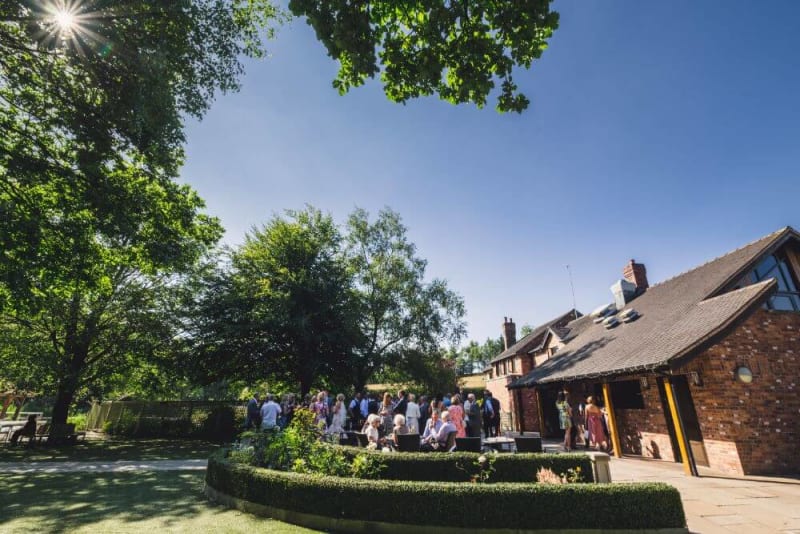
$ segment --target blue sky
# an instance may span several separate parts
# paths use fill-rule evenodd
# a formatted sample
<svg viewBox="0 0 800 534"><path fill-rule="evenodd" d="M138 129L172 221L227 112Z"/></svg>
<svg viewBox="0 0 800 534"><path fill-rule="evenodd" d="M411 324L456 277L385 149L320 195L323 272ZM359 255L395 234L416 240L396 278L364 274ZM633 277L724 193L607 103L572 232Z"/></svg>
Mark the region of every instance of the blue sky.
<svg viewBox="0 0 800 534"><path fill-rule="evenodd" d="M330 87L336 68L302 19L281 28L266 60L249 62L241 93L220 96L203 121L188 124L187 162L182 175L205 199L210 213L223 219L228 244L239 244L247 231L277 213L311 204L343 221L356 205L375 213L386 205L400 213L421 256L428 259L428 276L444 278L466 301L470 339L499 336L504 315L518 323L539 324L573 307L566 266L571 265L578 308L585 313L612 298L609 289L630 257L646 264L651 284L661 281L786 225L800 227L800 35L800 1L752 1L659 2L572 0L553 3L562 21L542 59L515 77L533 103L523 115L498 115L493 109L451 105L431 97L400 106L387 101L377 80L342 97Z"/></svg>

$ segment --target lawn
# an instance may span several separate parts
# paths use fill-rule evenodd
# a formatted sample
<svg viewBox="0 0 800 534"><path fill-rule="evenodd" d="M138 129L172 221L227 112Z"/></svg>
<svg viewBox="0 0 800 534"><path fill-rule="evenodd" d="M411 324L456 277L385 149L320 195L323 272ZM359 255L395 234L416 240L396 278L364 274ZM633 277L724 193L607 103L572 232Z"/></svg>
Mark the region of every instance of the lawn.
<svg viewBox="0 0 800 534"><path fill-rule="evenodd" d="M27 443L13 447L3 443L0 447L0 462L68 461L95 461L136 460L141 461L179 459L195 459L206 458L219 447L219 444L198 440L188 440L180 441L163 439L149 440L89 440L73 446L50 447L43 445L28 447Z"/></svg>
<svg viewBox="0 0 800 534"><path fill-rule="evenodd" d="M173 471L165 472L83 473L10 475L0 473L0 487L2 491L2 512L0 516L0 533L58 532L192 532L247 533L260 532L280 534L294 534L316 532L277 521L246 514L209 503L202 493L204 472Z"/></svg>

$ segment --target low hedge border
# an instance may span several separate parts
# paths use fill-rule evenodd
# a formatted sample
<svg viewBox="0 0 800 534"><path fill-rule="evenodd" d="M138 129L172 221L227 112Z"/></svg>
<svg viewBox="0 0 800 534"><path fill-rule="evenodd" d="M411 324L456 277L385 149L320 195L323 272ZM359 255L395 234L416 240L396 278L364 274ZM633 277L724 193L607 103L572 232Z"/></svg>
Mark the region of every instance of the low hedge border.
<svg viewBox="0 0 800 534"><path fill-rule="evenodd" d="M293 513L299 517L306 514L344 521L350 526L338 526L334 520L331 527L352 531L355 524L374 522L404 526L452 527L473 530L482 528L519 530L665 530L685 532L685 517L678 490L662 483L612 484L567 484L563 485L510 483L484 484L349 479L282 472L231 463L219 454L209 460L206 479L209 492ZM567 513L577 507L581 513Z"/></svg>
<svg viewBox="0 0 800 534"><path fill-rule="evenodd" d="M466 452L438 453L407 453L385 454L377 451L341 446L339 447L351 460L359 454L365 453L377 456L385 467L380 474L380 479L391 480L457 482L466 482L470 480L469 468L482 454ZM493 482L536 482L536 475L540 468L547 468L558 474L566 474L569 470L579 468L583 482L594 482L592 460L585 454L520 453L516 454L497 454L493 465L494 471L488 481Z"/></svg>

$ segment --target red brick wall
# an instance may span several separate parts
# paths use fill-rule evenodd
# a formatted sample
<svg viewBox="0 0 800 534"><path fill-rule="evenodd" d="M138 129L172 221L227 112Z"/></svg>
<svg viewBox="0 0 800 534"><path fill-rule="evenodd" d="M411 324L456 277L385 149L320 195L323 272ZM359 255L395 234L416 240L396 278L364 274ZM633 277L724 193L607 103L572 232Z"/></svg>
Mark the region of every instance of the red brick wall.
<svg viewBox="0 0 800 534"><path fill-rule="evenodd" d="M797 392L800 381L800 314L788 312L775 312L759 309L723 340L683 367L682 372L698 371L703 381L703 386L690 385L692 395L712 468L748 474L800 473L800 458L798 440L798 427L800 423L800 397ZM748 385L733 379L734 368L744 364L753 372L753 382Z"/></svg>

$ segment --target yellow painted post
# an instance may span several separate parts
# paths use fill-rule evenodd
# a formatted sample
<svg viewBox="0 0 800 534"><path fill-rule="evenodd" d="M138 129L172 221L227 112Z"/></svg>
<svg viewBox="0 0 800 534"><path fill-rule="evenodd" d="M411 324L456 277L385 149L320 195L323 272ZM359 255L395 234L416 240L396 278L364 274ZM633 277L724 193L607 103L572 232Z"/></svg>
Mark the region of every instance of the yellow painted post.
<svg viewBox="0 0 800 534"><path fill-rule="evenodd" d="M603 383L602 386L606 409L608 417L608 426L613 449L613 453L615 457L619 458L622 456L621 451L621 447L615 413L611 397L610 387L610 383Z"/></svg>
<svg viewBox="0 0 800 534"><path fill-rule="evenodd" d="M678 415L677 406L675 402L669 377L664 377L664 389L666 393L667 400L675 431L682 459L683 468L686 473L691 476L692 472L691 466L685 439Z"/></svg>

